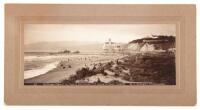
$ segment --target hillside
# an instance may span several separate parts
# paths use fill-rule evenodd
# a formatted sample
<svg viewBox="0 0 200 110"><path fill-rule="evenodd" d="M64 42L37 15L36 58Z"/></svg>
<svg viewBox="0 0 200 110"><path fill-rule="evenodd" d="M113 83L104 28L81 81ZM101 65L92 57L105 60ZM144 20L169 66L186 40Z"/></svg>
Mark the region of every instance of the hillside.
<svg viewBox="0 0 200 110"><path fill-rule="evenodd" d="M152 35L152 37L147 37L139 39L134 40L128 43L128 50L131 51L154 51L158 50L161 51L165 51L170 49L174 49L175 47L175 36L171 36L159 35Z"/></svg>
<svg viewBox="0 0 200 110"><path fill-rule="evenodd" d="M139 39L134 40L130 42L129 41L129 45L131 43L144 43L145 40L155 40L158 42L152 42L152 44L159 43L165 43L163 42L171 43L175 43L175 36L171 36L159 35L152 35L152 37L147 37Z"/></svg>

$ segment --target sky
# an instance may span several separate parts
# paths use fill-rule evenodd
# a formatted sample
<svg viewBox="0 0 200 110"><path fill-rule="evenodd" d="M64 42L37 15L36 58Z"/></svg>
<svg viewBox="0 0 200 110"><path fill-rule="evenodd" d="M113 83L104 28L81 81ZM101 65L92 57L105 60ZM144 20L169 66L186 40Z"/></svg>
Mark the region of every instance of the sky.
<svg viewBox="0 0 200 110"><path fill-rule="evenodd" d="M176 36L176 25L174 24L25 24L24 27L24 44L28 44L40 42L45 42L66 41L73 41L94 42L106 42L110 38L113 42L117 42L126 43L136 39L145 37L153 35L172 35Z"/></svg>

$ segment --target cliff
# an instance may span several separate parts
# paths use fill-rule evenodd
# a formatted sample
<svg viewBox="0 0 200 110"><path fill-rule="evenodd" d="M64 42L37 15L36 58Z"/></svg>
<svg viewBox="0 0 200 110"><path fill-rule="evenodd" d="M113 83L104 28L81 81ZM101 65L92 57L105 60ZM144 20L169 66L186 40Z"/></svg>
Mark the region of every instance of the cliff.
<svg viewBox="0 0 200 110"><path fill-rule="evenodd" d="M168 50L174 48L175 48L175 36L171 36L159 35L152 35L152 37L147 37L139 39L134 40L128 43L128 50L139 51L148 51L163 50L163 51Z"/></svg>

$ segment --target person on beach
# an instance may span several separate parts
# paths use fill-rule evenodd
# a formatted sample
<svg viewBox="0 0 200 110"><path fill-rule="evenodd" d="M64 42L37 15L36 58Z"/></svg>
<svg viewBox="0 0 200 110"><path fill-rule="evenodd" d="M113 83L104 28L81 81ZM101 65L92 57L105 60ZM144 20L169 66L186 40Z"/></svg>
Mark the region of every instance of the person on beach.
<svg viewBox="0 0 200 110"><path fill-rule="evenodd" d="M95 70L96 68L95 64L94 66L93 64L93 69L91 70Z"/></svg>
<svg viewBox="0 0 200 110"><path fill-rule="evenodd" d="M85 64L85 68L88 68L87 64Z"/></svg>
<svg viewBox="0 0 200 110"><path fill-rule="evenodd" d="M100 68L102 65L101 61L99 64Z"/></svg>
<svg viewBox="0 0 200 110"><path fill-rule="evenodd" d="M117 66L119 63L119 59L116 60Z"/></svg>

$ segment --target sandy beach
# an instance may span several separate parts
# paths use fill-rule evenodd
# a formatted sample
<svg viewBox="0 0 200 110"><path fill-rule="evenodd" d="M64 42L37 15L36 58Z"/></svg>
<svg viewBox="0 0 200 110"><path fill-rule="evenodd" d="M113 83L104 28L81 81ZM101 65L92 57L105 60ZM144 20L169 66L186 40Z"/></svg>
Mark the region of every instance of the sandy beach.
<svg viewBox="0 0 200 110"><path fill-rule="evenodd" d="M44 57L39 58L33 57L32 61L33 60L45 60L54 59L57 61L49 64L40 69L25 71L24 80L25 78L24 83L58 83L63 80L68 78L72 75L76 74L76 72L77 70L82 68L83 67L87 67L91 68L95 65L100 63L104 63L112 61L116 61L115 60L123 57L124 56L120 54L113 57L113 55L108 55L104 54L104 55L70 55L63 56L65 55L57 56L53 56L51 57L47 56L46 58ZM54 67L47 71L49 69L43 69L49 65L52 65L53 64L57 67L51 66L49 67ZM33 74L31 78L30 76L32 75L28 75L32 73ZM30 60L30 56L29 59L27 57L27 60L31 61ZM35 75L34 73L35 71ZM43 74L40 74L41 73Z"/></svg>
<svg viewBox="0 0 200 110"><path fill-rule="evenodd" d="M37 60L44 61L49 60L53 61L38 69L25 71L24 79L24 84L28 85L39 84L45 85L52 84L66 85L77 84L85 85L92 84L90 85L99 84L104 84L111 85L115 84L142 85L151 85L156 84L158 85L175 84L175 61L174 54L166 53L151 53L146 54L141 54L129 55L115 54L87 55L63 55L59 56L59 55L46 58L35 58L31 61Z"/></svg>

